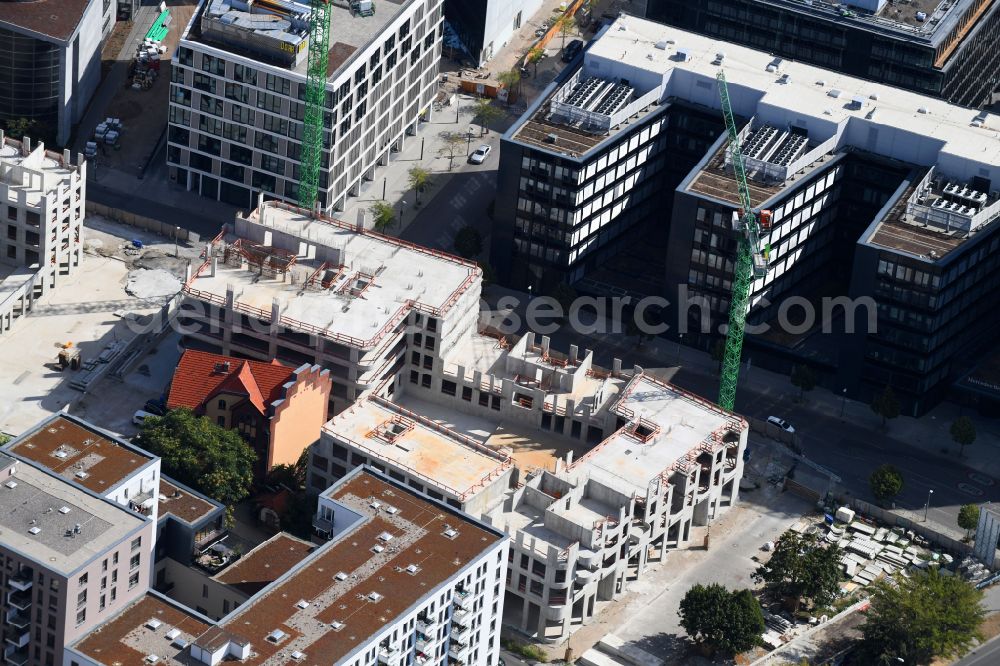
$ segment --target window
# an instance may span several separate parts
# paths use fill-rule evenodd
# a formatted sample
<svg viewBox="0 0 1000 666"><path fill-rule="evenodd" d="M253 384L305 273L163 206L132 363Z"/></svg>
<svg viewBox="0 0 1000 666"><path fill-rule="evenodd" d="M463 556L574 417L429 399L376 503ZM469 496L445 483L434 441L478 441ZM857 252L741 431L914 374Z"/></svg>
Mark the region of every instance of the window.
<svg viewBox="0 0 1000 666"><path fill-rule="evenodd" d="M217 424L221 427L225 427L225 417L223 416L218 416L217 419Z"/></svg>
<svg viewBox="0 0 1000 666"><path fill-rule="evenodd" d="M131 571L136 569L140 566L141 554L136 554L130 558L129 569Z"/></svg>
<svg viewBox="0 0 1000 666"><path fill-rule="evenodd" d="M99 611L103 611L105 609L106 605L106 599L105 595L101 595L99 598Z"/></svg>
<svg viewBox="0 0 1000 666"><path fill-rule="evenodd" d="M129 582L128 587L130 590L134 588L138 584L139 580L139 572L134 572L136 573L131 574L129 578Z"/></svg>
<svg viewBox="0 0 1000 666"><path fill-rule="evenodd" d="M89 574L85 573L79 577L78 581L78 585L83 586L87 585L88 583L88 575Z"/></svg>
<svg viewBox="0 0 1000 666"><path fill-rule="evenodd" d="M83 590L78 594L77 605L78 608L85 606L87 599L87 590Z"/></svg>
<svg viewBox="0 0 1000 666"><path fill-rule="evenodd" d="M218 407L221 411L226 409L226 401L224 400L219 400L218 403Z"/></svg>
<svg viewBox="0 0 1000 666"><path fill-rule="evenodd" d="M76 618L76 626L79 626L85 622L86 618L86 608L78 611Z"/></svg>
<svg viewBox="0 0 1000 666"><path fill-rule="evenodd" d="M137 537L131 542L130 551L134 551L138 550L141 546L141 537ZM116 553L116 559L117 555ZM117 563L117 558L116 562Z"/></svg>

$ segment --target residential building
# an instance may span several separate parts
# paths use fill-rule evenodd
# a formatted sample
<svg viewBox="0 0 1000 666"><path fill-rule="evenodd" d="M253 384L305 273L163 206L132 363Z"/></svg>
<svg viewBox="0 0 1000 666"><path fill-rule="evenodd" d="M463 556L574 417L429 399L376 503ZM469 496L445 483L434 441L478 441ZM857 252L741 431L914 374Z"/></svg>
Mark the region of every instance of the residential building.
<svg viewBox="0 0 1000 666"><path fill-rule="evenodd" d="M317 364L329 371L333 383L330 415L353 403L362 392L389 377L397 378L409 348L418 348L432 360L477 326L481 270L472 262L368 231L324 215L308 213L277 201L266 201L246 217L241 215L209 246L205 262L193 272L183 288L185 299L178 317L190 342L216 351L269 361L273 359L294 366Z"/></svg>
<svg viewBox="0 0 1000 666"><path fill-rule="evenodd" d="M536 14L543 4L541 0L444 0L444 14L449 24L465 47L477 67L483 66L507 44L520 28Z"/></svg>
<svg viewBox="0 0 1000 666"><path fill-rule="evenodd" d="M57 145L66 145L74 127L81 119L101 79L101 46L114 26L116 7L110 0L36 0L32 2L0 2L0 121L28 120L38 124L31 130L53 137Z"/></svg>
<svg viewBox="0 0 1000 666"><path fill-rule="evenodd" d="M296 554L278 559L279 568L290 567L276 577L266 571L267 583L218 622L169 601L152 591L67 650L67 663L88 666L151 662L170 665L202 663L212 666L231 658L248 665L291 663L358 666L453 663L474 666L494 666L499 660L499 625L503 602L502 583L506 570L508 540L502 532L368 469L357 469L320 496L318 514L335 528L331 540L299 559L300 545L290 545ZM238 585L265 563L251 552L246 563L234 565L233 584ZM264 550L289 547L283 536L259 547Z"/></svg>
<svg viewBox="0 0 1000 666"><path fill-rule="evenodd" d="M0 555L5 604L3 653L5 662L17 666L63 664L63 647L83 636L143 595L148 588L151 559L150 546L156 537L154 520L26 460L0 453Z"/></svg>
<svg viewBox="0 0 1000 666"><path fill-rule="evenodd" d="M167 160L171 179L190 191L249 210L261 192L273 198L297 203L303 126L310 10L307 2L245 2L241 0L202 0L172 58ZM376 167L387 164L391 153L401 150L407 136L415 133L418 122L432 112L431 100L437 92L442 14L442 0L407 0L376 4L373 15L347 8L347 3L330 3L330 40L323 158L318 197L321 212L343 209L347 196L358 196L364 183L375 178Z"/></svg>
<svg viewBox="0 0 1000 666"><path fill-rule="evenodd" d="M998 241L1000 143L994 137L1000 118L921 95L872 83L625 15L600 32L577 69L565 72L506 134L501 147L497 220L492 265L526 268L501 272L501 280L544 293L563 280L584 291L606 295L626 293L605 288L608 257L621 257L638 238L659 248L661 259L638 267L647 274L647 288L636 296L666 297L669 334L707 350L727 320L737 236L730 221L739 201L722 134L717 72L724 68L747 162L752 202L772 212L773 227L764 235L770 249L770 269L753 282L749 323L768 326L748 334L744 354L756 364L787 373L796 362L813 365L822 385L865 401L888 383L902 396L905 414L927 410L973 362L997 312L987 304L993 291L990 247ZM806 325L778 326L794 296L818 303L832 295L850 296L857 327L845 326L844 302ZM918 284L907 290L883 275L898 253ZM878 299L876 322L869 321L863 296ZM935 291L950 284L963 298L941 298ZM964 330L948 329L949 320Z"/></svg>
<svg viewBox="0 0 1000 666"><path fill-rule="evenodd" d="M646 17L678 28L768 52L783 57L868 80L904 88L973 108L990 103L993 92L1000 91L1000 55L993 46L1000 38L1000 4L991 0L916 0L904 4L885 0L861 0L800 2L796 0L661 0L648 4Z"/></svg>
<svg viewBox="0 0 1000 666"><path fill-rule="evenodd" d="M320 429L326 420L331 387L329 372L316 365L305 364L293 370L275 361L268 363L246 360L194 350L185 350L173 375L167 399L168 409L184 407L224 428L236 430L246 439L257 455L255 477L260 480L276 465L294 465L305 450L319 438Z"/></svg>
<svg viewBox="0 0 1000 666"><path fill-rule="evenodd" d="M0 130L0 217L5 231L0 236L0 333L8 331L17 318L31 312L36 299L63 282L78 269L83 259L82 223L85 213L86 185L86 164L80 154L73 162L68 150L60 154L48 151L42 143L33 144L29 138L17 141L5 137ZM5 10L6 4L0 7L0 15Z"/></svg>

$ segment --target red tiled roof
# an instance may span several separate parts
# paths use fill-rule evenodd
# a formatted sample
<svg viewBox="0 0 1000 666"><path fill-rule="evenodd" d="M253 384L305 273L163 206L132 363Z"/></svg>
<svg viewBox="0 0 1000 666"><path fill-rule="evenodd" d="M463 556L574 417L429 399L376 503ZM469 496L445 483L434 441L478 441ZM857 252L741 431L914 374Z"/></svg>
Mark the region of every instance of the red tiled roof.
<svg viewBox="0 0 1000 666"><path fill-rule="evenodd" d="M187 407L195 411L220 392L244 395L263 413L270 402L277 398L281 387L293 378L293 370L275 361L268 363L241 359L194 350L186 350L174 372L167 403L168 408ZM229 364L229 371L216 371L224 362Z"/></svg>

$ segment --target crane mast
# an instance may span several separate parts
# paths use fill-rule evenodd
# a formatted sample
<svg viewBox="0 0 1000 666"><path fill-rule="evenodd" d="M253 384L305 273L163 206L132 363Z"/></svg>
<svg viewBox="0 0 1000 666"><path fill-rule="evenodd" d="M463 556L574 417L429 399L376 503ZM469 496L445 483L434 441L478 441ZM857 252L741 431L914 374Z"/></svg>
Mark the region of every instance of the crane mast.
<svg viewBox="0 0 1000 666"><path fill-rule="evenodd" d="M740 234L735 264L728 325L720 381L718 404L725 409L733 411L739 377L742 350L751 289L754 279L765 275L770 257L770 245L761 246L761 234L760 213L753 209L746 177L745 164L740 145L740 139L733 116L725 74L721 69L717 75L717 80L722 109L728 137L728 152L734 171L740 205L740 210L733 215L733 226ZM770 216L769 211L763 211L764 215Z"/></svg>
<svg viewBox="0 0 1000 666"><path fill-rule="evenodd" d="M327 73L329 58L330 20L330 9L329 0L310 0L309 36L304 117L300 161L300 179L298 193L298 202L301 207L311 209L315 207L320 179L324 141L324 125Z"/></svg>

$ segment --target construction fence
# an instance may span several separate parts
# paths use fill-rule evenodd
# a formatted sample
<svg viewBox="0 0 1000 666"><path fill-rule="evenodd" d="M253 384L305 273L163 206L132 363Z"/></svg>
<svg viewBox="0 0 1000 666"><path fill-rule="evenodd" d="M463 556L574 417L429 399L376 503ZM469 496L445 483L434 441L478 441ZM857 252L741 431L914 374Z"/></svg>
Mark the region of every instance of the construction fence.
<svg viewBox="0 0 1000 666"><path fill-rule="evenodd" d="M172 240L176 237L177 241L186 242L192 245L200 243L200 236L195 232L153 219L91 201L87 201L85 211L89 214L100 215L111 220L146 230Z"/></svg>

